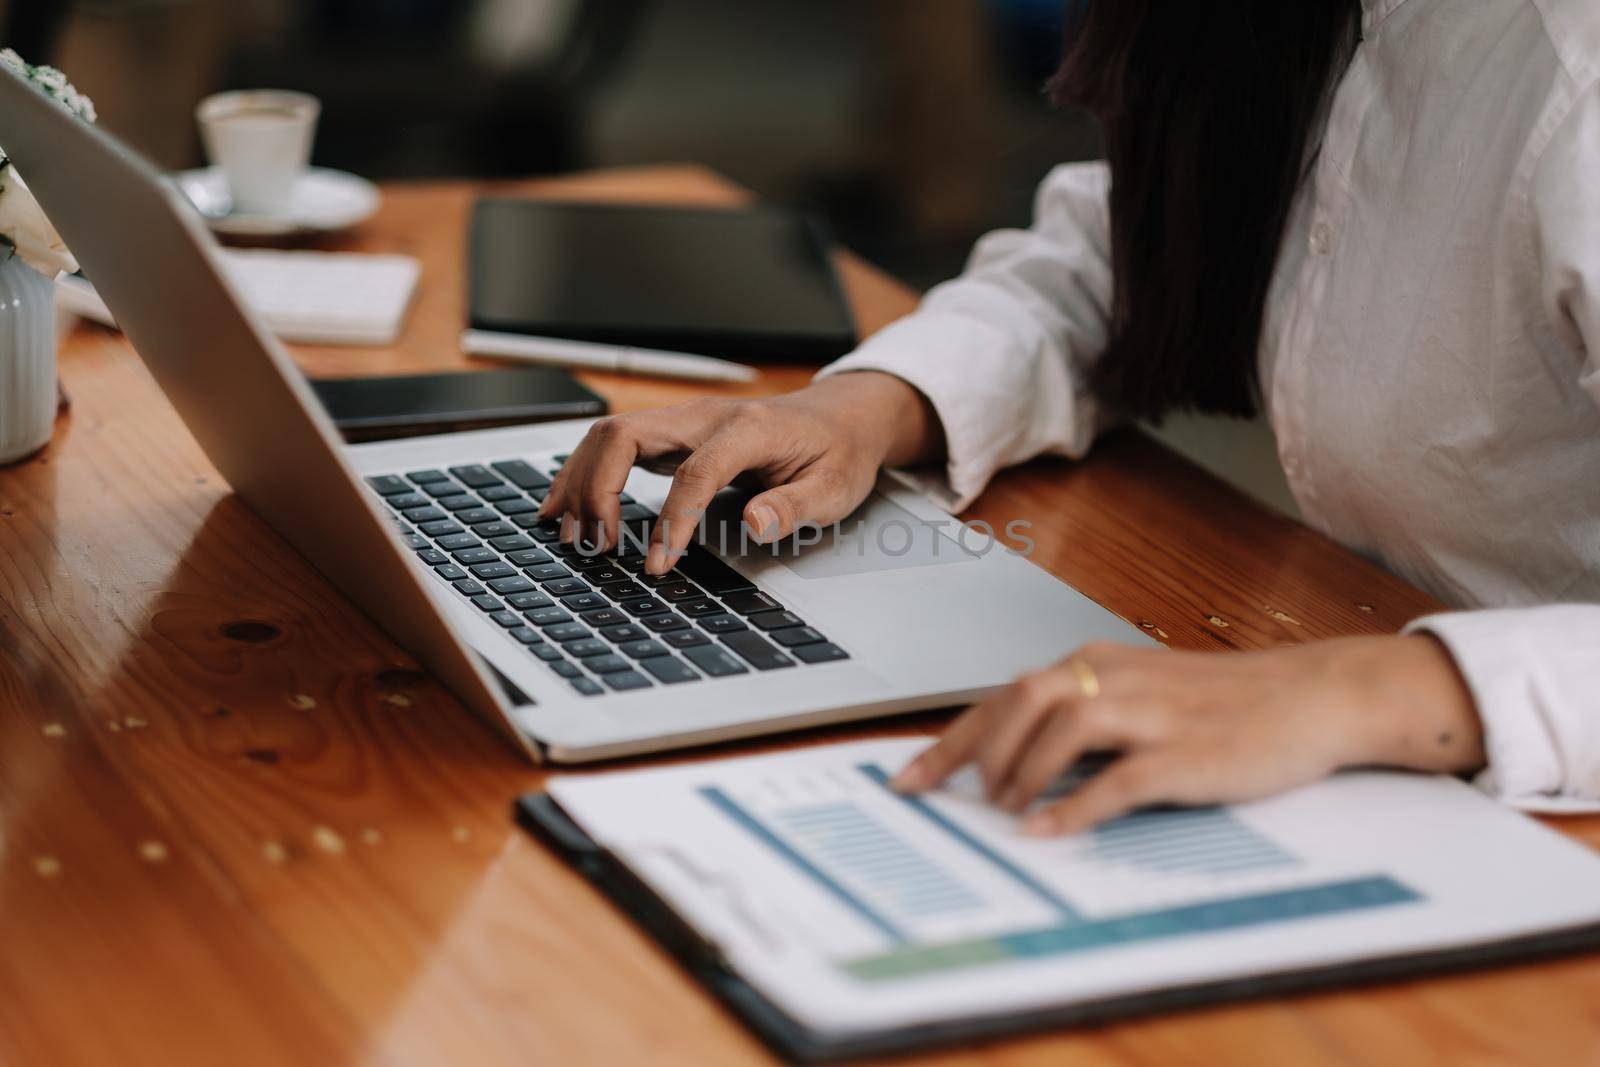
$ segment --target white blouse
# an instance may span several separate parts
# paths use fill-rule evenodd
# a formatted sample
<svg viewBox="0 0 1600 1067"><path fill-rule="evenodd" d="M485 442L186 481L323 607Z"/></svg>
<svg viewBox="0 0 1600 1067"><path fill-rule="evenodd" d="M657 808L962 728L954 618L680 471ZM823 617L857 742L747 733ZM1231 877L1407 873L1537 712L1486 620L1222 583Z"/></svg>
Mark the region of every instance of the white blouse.
<svg viewBox="0 0 1600 1067"><path fill-rule="evenodd" d="M1290 486L1307 522L1461 610L1413 622L1448 645L1478 701L1491 761L1481 784L1512 803L1544 810L1600 810L1600 3L1595 0L1365 0L1364 40L1336 91L1315 165L1296 201L1269 300L1260 356L1264 399ZM1059 167L1042 184L1031 229L991 233L979 243L962 277L931 290L918 311L876 335L823 373L868 369L892 372L925 393L943 421L950 456L945 476L952 511L967 506L998 468L1047 452L1081 457L1110 421L1083 387L1087 369L1106 346L1110 286L1106 168L1087 164Z"/></svg>

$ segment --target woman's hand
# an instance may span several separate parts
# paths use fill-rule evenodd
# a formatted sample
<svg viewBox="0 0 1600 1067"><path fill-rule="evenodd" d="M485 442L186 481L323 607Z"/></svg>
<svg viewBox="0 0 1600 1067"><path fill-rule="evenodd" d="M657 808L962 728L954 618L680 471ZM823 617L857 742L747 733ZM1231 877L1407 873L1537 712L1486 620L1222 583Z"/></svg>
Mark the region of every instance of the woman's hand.
<svg viewBox="0 0 1600 1067"><path fill-rule="evenodd" d="M1333 639L1290 649L1234 654L1181 653L1104 644L1089 645L1057 665L1023 678L988 701L969 710L895 779L895 787L910 792L933 788L967 763L976 763L991 800L1021 813L1062 773L1087 752L1116 751L1122 756L1076 792L1041 807L1026 818L1023 831L1037 836L1076 832L1140 807L1157 803L1200 804L1240 801L1275 793L1353 765L1386 765L1437 772L1477 769L1484 761L1482 730L1470 695L1444 647L1428 636Z"/></svg>
<svg viewBox="0 0 1600 1067"><path fill-rule="evenodd" d="M742 475L749 475L766 488L744 508L743 520L763 544L787 535L803 522L830 523L849 515L870 492L880 466L919 461L943 449L937 418L921 394L899 378L875 372L855 372L822 379L797 392L768 400L701 399L672 407L609 418L596 422L557 475L539 514L562 519L561 539L608 546L617 542L621 523L618 497L633 465L674 472L673 484L653 530L645 569L652 574L665 574L686 548L712 496Z"/></svg>

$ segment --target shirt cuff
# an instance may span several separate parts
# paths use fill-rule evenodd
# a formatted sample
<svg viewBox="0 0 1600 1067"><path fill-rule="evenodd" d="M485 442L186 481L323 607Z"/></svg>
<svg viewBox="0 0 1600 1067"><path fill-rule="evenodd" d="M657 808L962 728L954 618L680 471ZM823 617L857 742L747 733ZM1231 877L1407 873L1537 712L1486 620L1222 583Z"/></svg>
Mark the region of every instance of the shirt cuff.
<svg viewBox="0 0 1600 1067"><path fill-rule="evenodd" d="M1446 646L1474 698L1483 729L1488 764L1475 783L1501 801L1527 811L1571 814L1600 812L1600 782L1586 781L1600 765L1600 716L1591 717L1568 705L1575 678L1559 677L1565 664L1551 650L1573 642L1570 612L1582 613L1578 624L1591 623L1596 607L1558 607L1468 611L1429 616L1411 622L1403 632L1430 634Z"/></svg>
<svg viewBox="0 0 1600 1067"><path fill-rule="evenodd" d="M821 369L818 378L854 371L877 371L897 376L924 394L943 426L947 458L942 474L911 475L918 488L953 515L967 508L1007 460L1003 450L1008 434L994 421L1009 421L1017 398L1001 395L1014 374L988 374L984 354L1002 352L1013 342L998 328L968 316L922 311L898 320L868 338L854 352Z"/></svg>

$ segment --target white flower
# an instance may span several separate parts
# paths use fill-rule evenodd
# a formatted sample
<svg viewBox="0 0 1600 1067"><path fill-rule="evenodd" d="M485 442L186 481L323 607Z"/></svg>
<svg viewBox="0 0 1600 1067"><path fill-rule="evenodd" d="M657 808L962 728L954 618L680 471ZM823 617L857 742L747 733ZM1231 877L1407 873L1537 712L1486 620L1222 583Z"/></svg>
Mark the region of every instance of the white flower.
<svg viewBox="0 0 1600 1067"><path fill-rule="evenodd" d="M25 264L48 278L53 278L60 272L74 273L78 268L76 261L13 166L8 164L0 165L0 258L13 254L20 256Z"/></svg>

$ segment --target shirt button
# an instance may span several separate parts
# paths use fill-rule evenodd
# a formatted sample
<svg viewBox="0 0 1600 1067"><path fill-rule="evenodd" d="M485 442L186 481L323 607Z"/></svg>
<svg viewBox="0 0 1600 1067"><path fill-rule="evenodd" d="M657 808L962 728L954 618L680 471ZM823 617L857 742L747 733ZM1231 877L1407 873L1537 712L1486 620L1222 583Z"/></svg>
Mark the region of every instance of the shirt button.
<svg viewBox="0 0 1600 1067"><path fill-rule="evenodd" d="M1310 252L1315 256L1326 256L1331 249L1332 235L1331 229L1327 223L1319 221L1313 225L1310 232L1308 244Z"/></svg>

